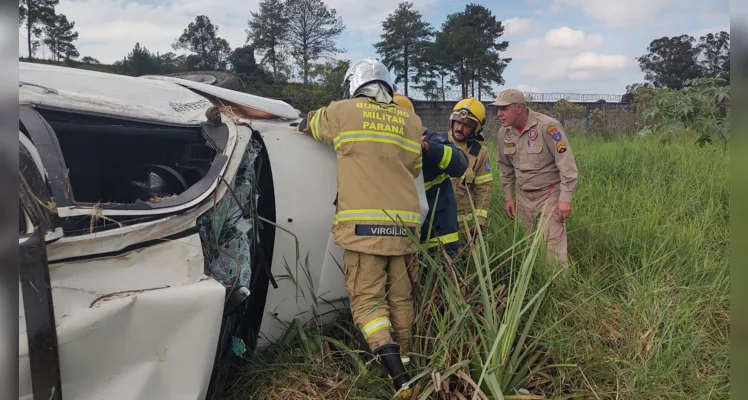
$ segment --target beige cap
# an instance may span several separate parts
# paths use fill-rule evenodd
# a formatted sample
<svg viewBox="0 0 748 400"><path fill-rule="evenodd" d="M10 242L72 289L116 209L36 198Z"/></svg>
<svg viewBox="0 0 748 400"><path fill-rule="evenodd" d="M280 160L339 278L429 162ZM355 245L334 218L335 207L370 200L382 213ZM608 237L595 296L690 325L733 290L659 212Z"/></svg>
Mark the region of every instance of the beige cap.
<svg viewBox="0 0 748 400"><path fill-rule="evenodd" d="M524 94L520 90L514 89L507 89L500 92L493 103L491 103L492 105L503 106L514 104L521 104L526 105L526 100Z"/></svg>

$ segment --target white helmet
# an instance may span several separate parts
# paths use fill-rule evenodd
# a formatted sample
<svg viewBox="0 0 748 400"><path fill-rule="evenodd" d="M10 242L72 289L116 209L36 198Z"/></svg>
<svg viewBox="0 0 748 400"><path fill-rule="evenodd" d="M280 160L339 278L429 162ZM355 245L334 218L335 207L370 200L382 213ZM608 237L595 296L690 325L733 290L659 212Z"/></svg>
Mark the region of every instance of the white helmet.
<svg viewBox="0 0 748 400"><path fill-rule="evenodd" d="M353 63L346 73L343 82L343 99L353 98L357 90L368 83L376 82L380 82L389 90L391 95L395 92L394 87L394 82L387 67L383 63L376 59L370 58L366 58Z"/></svg>

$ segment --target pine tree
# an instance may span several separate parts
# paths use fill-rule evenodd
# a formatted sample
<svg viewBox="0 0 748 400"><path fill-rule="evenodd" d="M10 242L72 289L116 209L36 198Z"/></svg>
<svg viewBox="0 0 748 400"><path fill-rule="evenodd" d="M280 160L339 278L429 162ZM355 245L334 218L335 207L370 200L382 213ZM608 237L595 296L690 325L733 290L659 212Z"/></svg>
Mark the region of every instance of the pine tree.
<svg viewBox="0 0 748 400"><path fill-rule="evenodd" d="M338 17L335 9L330 9L322 0L287 0L286 7L289 29L286 41L301 70L302 79L304 84L309 84L310 70L310 62L319 58L328 56L345 50L337 48L335 41L345 28L342 19Z"/></svg>
<svg viewBox="0 0 748 400"><path fill-rule="evenodd" d="M279 81L279 73L283 69L285 62L285 55L282 49L283 45L286 40L289 27L284 4L281 0L263 0L259 5L259 12L251 12L251 18L248 22L249 27L246 31L247 35L247 42L251 42L252 46L263 56L262 63L268 64L272 67L274 81Z"/></svg>
<svg viewBox="0 0 748 400"><path fill-rule="evenodd" d="M28 46L28 56L31 60L39 44L38 39L42 37L44 27L54 23L55 13L55 8L58 4L58 0L19 0L19 24L26 23L27 40Z"/></svg>
<svg viewBox="0 0 748 400"><path fill-rule="evenodd" d="M78 32L73 30L75 25L74 21L68 21L67 17L63 14L56 14L51 23L43 28L45 37L43 41L52 52L56 61L63 59L66 60L77 58L79 54L73 42L78 39Z"/></svg>
<svg viewBox="0 0 748 400"><path fill-rule="evenodd" d="M396 84L404 80L404 94L408 96L409 76L417 71L415 67L423 57L427 42L433 35L433 31L429 23L425 22L420 12L413 9L413 2L404 2L399 4L397 9L382 22L384 32L381 36L382 40L374 45L374 46L386 65L394 70L396 74Z"/></svg>
<svg viewBox="0 0 748 400"><path fill-rule="evenodd" d="M195 22L191 22L171 47L175 50L183 49L194 53L195 67L203 70L216 69L225 69L231 50L228 42L224 39L217 36L219 28L211 22L207 16L200 15L195 18Z"/></svg>

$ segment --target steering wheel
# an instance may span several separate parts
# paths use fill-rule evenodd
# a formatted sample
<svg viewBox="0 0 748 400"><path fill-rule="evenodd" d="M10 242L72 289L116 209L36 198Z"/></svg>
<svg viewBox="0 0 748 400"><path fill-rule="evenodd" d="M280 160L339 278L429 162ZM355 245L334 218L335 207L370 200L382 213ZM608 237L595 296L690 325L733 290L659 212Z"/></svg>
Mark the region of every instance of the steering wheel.
<svg viewBox="0 0 748 400"><path fill-rule="evenodd" d="M159 164L146 164L137 167L134 175L137 179L131 179L130 183L137 193L137 197L144 201L149 201L155 197L169 196L181 194L188 189L189 185L182 175L174 169L168 166Z"/></svg>

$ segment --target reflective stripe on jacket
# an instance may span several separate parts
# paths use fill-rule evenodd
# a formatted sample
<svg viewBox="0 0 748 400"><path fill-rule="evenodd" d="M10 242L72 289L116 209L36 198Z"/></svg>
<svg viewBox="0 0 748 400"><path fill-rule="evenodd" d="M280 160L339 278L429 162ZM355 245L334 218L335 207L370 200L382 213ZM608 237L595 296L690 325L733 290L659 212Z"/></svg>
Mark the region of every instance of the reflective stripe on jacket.
<svg viewBox="0 0 748 400"><path fill-rule="evenodd" d="M384 104L365 97L332 102L327 106L308 113L297 129L334 148L338 158L336 212L332 229L337 244L347 250L376 255L393 256L411 254L418 250L407 234L406 228L419 240L420 205L415 182L422 164L420 136L422 124L418 116L394 104Z"/></svg>
<svg viewBox="0 0 748 400"><path fill-rule="evenodd" d="M424 135L429 144L429 149L423 153L423 172L427 198L429 206L429 213L426 221L421 228L421 241L427 241L428 248L435 248L442 242L451 256L455 256L459 246L457 207L450 178L462 176L467 171L468 163L466 155L449 141L447 133L431 132L425 131ZM432 226L429 234L429 226Z"/></svg>

